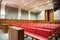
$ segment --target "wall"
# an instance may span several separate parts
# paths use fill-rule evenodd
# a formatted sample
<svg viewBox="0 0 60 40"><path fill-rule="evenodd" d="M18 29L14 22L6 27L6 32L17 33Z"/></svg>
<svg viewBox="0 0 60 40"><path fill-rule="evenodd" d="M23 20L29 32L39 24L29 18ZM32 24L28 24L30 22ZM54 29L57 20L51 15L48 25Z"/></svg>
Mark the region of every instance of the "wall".
<svg viewBox="0 0 60 40"><path fill-rule="evenodd" d="M37 13L31 13L30 19L33 20L37 20L37 18L35 17L37 17L36 14Z"/></svg>
<svg viewBox="0 0 60 40"><path fill-rule="evenodd" d="M1 3L0 5L0 15L1 13Z"/></svg>
<svg viewBox="0 0 60 40"><path fill-rule="evenodd" d="M7 6L5 11L6 15L6 19L18 19L17 16L18 18L18 9L16 8L11 7ZM36 13L31 13L30 16L30 20L44 20L45 19L44 16L45 15L43 10L42 12L38 14L38 15L37 17ZM22 10L21 13L21 18L19 19L23 20L29 20L28 15L28 11ZM11 16L12 16L12 17L11 18ZM42 19L42 17L43 17L43 18Z"/></svg>
<svg viewBox="0 0 60 40"><path fill-rule="evenodd" d="M17 19L18 13L18 9L16 8L11 7L7 7L6 10L6 19Z"/></svg>
<svg viewBox="0 0 60 40"><path fill-rule="evenodd" d="M37 16L37 20L45 20L45 11L41 11Z"/></svg>
<svg viewBox="0 0 60 40"><path fill-rule="evenodd" d="M54 20L60 20L60 9L59 9L55 11L54 14Z"/></svg>
<svg viewBox="0 0 60 40"><path fill-rule="evenodd" d="M28 11L22 10L21 15L21 19L24 20L29 20L29 16ZM30 20L36 20L36 14L31 12L30 15Z"/></svg>
<svg viewBox="0 0 60 40"><path fill-rule="evenodd" d="M21 19L24 20L28 20L28 12L24 10L22 10L21 13Z"/></svg>

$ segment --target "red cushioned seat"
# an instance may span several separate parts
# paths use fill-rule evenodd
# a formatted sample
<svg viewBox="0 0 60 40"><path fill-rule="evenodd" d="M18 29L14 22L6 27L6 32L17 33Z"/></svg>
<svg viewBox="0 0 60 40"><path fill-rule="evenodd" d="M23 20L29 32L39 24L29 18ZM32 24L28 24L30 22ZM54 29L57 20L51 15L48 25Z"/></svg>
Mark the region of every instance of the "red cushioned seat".
<svg viewBox="0 0 60 40"><path fill-rule="evenodd" d="M38 28L36 34L37 32L37 36L38 35L48 38L52 35L52 31L51 30L43 29Z"/></svg>
<svg viewBox="0 0 60 40"><path fill-rule="evenodd" d="M53 33L52 33L55 37L56 35L56 34L58 27L52 27L54 26L50 27L45 27L45 29L48 29L53 31Z"/></svg>
<svg viewBox="0 0 60 40"><path fill-rule="evenodd" d="M49 40L49 38L43 37L32 33L28 32L24 32L24 34L25 34L36 39L41 40Z"/></svg>
<svg viewBox="0 0 60 40"><path fill-rule="evenodd" d="M55 37L56 35L57 30L59 27L59 25L55 24L44 24L44 27L43 24L40 24L43 26L41 27L38 26L37 28L41 28L48 29L54 31L52 33Z"/></svg>
<svg viewBox="0 0 60 40"><path fill-rule="evenodd" d="M27 32L29 32L35 34L36 34L36 28L32 27L28 27Z"/></svg>
<svg viewBox="0 0 60 40"><path fill-rule="evenodd" d="M37 25L33 23L28 25L30 26L28 27L35 27Z"/></svg>

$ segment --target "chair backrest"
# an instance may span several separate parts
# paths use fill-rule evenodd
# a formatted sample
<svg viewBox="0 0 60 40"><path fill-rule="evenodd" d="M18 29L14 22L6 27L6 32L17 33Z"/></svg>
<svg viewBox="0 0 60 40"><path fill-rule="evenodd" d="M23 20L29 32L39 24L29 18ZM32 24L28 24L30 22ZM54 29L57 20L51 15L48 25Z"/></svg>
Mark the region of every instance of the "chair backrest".
<svg viewBox="0 0 60 40"><path fill-rule="evenodd" d="M31 33L36 34L36 28L32 27L28 27L27 31Z"/></svg>
<svg viewBox="0 0 60 40"><path fill-rule="evenodd" d="M37 29L37 33L36 31L37 35L39 35L47 38L50 37L52 34L52 30L42 29L41 28Z"/></svg>

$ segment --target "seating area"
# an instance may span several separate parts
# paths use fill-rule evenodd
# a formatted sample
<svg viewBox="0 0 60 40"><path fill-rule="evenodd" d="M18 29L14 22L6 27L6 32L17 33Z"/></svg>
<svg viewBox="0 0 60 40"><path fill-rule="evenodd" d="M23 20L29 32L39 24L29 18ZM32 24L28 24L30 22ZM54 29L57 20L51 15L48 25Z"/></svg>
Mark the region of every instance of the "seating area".
<svg viewBox="0 0 60 40"><path fill-rule="evenodd" d="M38 24L30 23L32 24L25 23L21 24L15 23L17 24L12 23L14 24L10 24L10 26L14 26L24 28L24 34L28 36L32 37L32 40L34 39L39 40L50 40L54 37L56 39L57 39L58 29L60 29L60 25L58 24Z"/></svg>
<svg viewBox="0 0 60 40"><path fill-rule="evenodd" d="M60 40L60 0L0 0L0 40Z"/></svg>

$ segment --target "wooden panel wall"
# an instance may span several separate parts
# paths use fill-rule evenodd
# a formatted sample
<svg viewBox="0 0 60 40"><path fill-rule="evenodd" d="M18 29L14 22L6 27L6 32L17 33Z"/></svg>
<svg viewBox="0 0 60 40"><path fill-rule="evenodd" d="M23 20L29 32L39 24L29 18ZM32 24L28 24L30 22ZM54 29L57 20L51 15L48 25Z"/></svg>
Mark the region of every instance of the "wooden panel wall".
<svg viewBox="0 0 60 40"><path fill-rule="evenodd" d="M56 20L52 22L47 22L44 20L9 20L7 19L3 20L5 19L0 19L0 30L2 28L2 24L7 24L8 25L12 23L34 23L45 24L47 23L52 24L60 24L60 20Z"/></svg>

